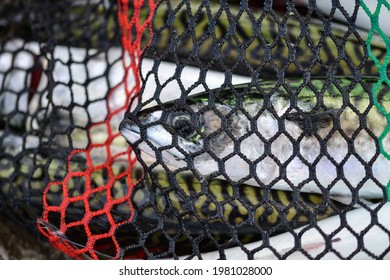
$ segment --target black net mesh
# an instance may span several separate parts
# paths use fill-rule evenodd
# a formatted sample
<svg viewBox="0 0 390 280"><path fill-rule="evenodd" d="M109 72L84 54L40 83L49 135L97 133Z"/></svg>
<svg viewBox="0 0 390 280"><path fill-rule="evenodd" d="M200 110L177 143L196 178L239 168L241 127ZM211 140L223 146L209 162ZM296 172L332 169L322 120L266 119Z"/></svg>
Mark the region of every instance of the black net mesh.
<svg viewBox="0 0 390 280"><path fill-rule="evenodd" d="M58 248L76 258L110 259L115 258L265 259L308 258L367 258L382 259L389 256L390 236L386 187L389 181L387 149L390 143L387 134L388 84L378 78L386 73L386 46L381 31L374 35L356 27L364 13L359 1L350 1L349 5L330 0L329 8L313 1L160 1L47 1L5 1L0 10L0 209L33 229L37 228Z"/></svg>
<svg viewBox="0 0 390 280"><path fill-rule="evenodd" d="M93 116L94 107L104 103L108 90L116 84L109 76L112 66L121 59L121 50L111 51L112 47L120 45L119 28L117 22L116 5L108 5L98 1L87 3L81 2L76 4L71 1L7 1L0 6L1 62L0 76L1 88L0 102L1 150L2 174L1 178L2 192L2 207L16 213L25 207L26 212L16 215L24 219L26 214L30 217L42 214L42 196L43 190L50 180L61 180L65 176L67 155L72 150L86 148L90 140L87 134L87 129L91 123L100 121L106 117L103 104ZM97 113L101 115L99 120L91 120ZM28 207L32 199L36 199L32 208ZM73 138L72 134L79 138Z"/></svg>

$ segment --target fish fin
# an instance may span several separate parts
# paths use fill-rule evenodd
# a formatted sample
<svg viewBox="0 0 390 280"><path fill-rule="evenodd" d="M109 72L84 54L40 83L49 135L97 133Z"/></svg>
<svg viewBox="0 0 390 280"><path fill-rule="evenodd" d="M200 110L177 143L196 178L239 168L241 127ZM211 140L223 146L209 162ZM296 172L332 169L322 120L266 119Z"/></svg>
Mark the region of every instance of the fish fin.
<svg viewBox="0 0 390 280"><path fill-rule="evenodd" d="M324 111L318 110L314 110L310 112L294 112L286 114L285 118L290 121L295 123L303 130L304 134L308 136L312 136L314 132L320 129L328 126L332 123L334 118L338 118L342 113L343 109L333 109Z"/></svg>

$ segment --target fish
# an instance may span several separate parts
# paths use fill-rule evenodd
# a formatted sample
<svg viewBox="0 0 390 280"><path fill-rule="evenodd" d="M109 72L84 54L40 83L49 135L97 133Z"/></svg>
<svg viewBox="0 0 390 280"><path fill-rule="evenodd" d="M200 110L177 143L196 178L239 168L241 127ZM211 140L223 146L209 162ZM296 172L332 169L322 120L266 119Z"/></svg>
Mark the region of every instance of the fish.
<svg viewBox="0 0 390 280"><path fill-rule="evenodd" d="M160 164L165 163L172 166L171 170L188 169L206 180L213 178L221 178L232 183L247 184L264 188L315 193L337 197L348 198L355 202L361 199L382 199L386 197L385 187L389 180L390 161L380 153L379 138L387 125L386 117L373 105L372 88L377 84L377 77L365 77L357 81L350 77L338 77L331 83L325 78L316 78L312 77L308 83L300 79L286 79L284 86L268 80L240 85L228 86L200 93L186 98L166 103L142 110L142 103L135 110L127 113L119 128L122 135L133 148L143 151L138 157L142 162L142 153L151 156ZM388 86L383 84L379 87L376 99L387 112L390 106ZM388 152L390 143L389 137L385 137L381 142L383 149Z"/></svg>
<svg viewBox="0 0 390 280"><path fill-rule="evenodd" d="M189 1L171 1L167 0L160 2L156 9L152 23L153 33L150 44L144 50L143 57L155 57L160 60L174 61L182 65L192 65L196 67L230 72L236 74L248 76L255 76L259 79L276 79L280 77L301 77L308 73L312 76L324 76L331 72L335 75L353 76L357 73L364 75L378 75L378 70L374 62L367 57L367 47L365 43L368 33L353 26L353 32L349 25L337 23L330 18L326 18L320 11L316 11L317 15L300 15L293 4L289 5L285 14L278 13L273 10L272 3L263 10L250 7L247 1L236 3L229 2L227 6L220 3ZM386 52L386 47L381 38L374 36L369 48L378 59L383 62Z"/></svg>
<svg viewBox="0 0 390 280"><path fill-rule="evenodd" d="M352 259L356 260L363 259L372 259L377 258L390 260L390 255L388 251L390 219L388 219L390 212L390 207L389 203L383 202L375 204L366 209L362 208L356 209L345 213L345 217L348 222L348 230L341 227L340 216L334 216L318 222L316 228L312 228L305 226L294 230L293 236L291 233L283 233L270 238L268 245L261 241L248 244L243 247L230 248L224 251L224 257L217 251L202 254L202 260L209 260L222 258L233 260L241 259L250 257L255 260L271 260L278 259L299 260L316 259L327 260ZM370 227L370 218L375 217L382 226L374 226ZM189 256L183 256L179 259L194 259L197 257ZM299 246L294 236L301 236ZM330 238L325 241L324 234ZM273 250L269 250L268 246L272 246ZM295 250L298 245L301 250Z"/></svg>
<svg viewBox="0 0 390 280"><path fill-rule="evenodd" d="M367 32L354 28L353 32L348 25L339 24L327 18L317 9L319 19L314 15L298 17L296 9L291 4L285 14L275 13L272 9L268 11L250 7L245 1L241 3L229 1L229 5L221 5L220 1L159 1L154 13L151 27L152 35L147 28L141 39L143 57L151 58L220 71L230 70L233 74L250 76L258 74L260 78L276 78L283 73L285 77L303 76L305 72L310 72L312 76L326 75L331 70L337 75L352 75L356 72L366 75L376 75L378 71L373 60L367 60L367 48L364 41L367 37ZM0 38L15 38L42 43L53 41L60 45L69 45L82 48L107 49L107 39L113 48L121 45L119 27L116 21L116 3L97 1L73 1L64 9L62 2L50 1L43 4L35 3L28 9L25 3L19 3L23 8L15 9L15 3L4 4L4 13L15 13L13 21L0 23ZM50 5L54 21L64 22L64 17L69 19L68 23L70 27L66 30L57 25L47 26L41 11L46 11L46 5ZM381 62L384 58L386 53L385 43L381 39L371 42L371 51ZM140 7L140 18L147 19L151 11L147 4ZM53 32L43 32L38 27L43 25ZM129 19L133 13L132 5L129 5ZM93 11L94 18L84 17ZM84 28L89 28L89 34L84 33ZM104 39L99 35L104 28ZM210 50L219 50L215 56ZM318 9L322 8L321 4L317 3ZM291 64L292 56L295 63ZM329 25L331 29L324 28Z"/></svg>

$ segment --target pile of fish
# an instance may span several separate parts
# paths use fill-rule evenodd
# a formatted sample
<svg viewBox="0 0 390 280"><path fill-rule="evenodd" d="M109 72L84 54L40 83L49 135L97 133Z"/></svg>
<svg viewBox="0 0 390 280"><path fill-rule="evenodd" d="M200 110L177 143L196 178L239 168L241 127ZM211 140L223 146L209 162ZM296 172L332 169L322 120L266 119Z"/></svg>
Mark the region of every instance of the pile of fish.
<svg viewBox="0 0 390 280"><path fill-rule="evenodd" d="M386 152L390 144L388 136L379 141L388 121L374 105L372 90L376 86L378 72L375 63L368 58L364 32L317 19L304 21L292 13L280 16L232 4L224 8L217 3L201 4L196 1L162 1L156 9L153 24L154 35L141 60L141 74L143 85L139 99L134 101L128 112L122 111L110 120L111 129L124 137L108 146L113 153L119 154L129 150L126 140L135 151L140 164L132 171L133 182L138 182L131 196L135 213L131 222L118 227L114 236L121 248L130 248L119 253L121 257L230 258L385 258L388 245L390 224L387 218L390 210L385 202L390 162L380 151L379 142ZM72 149L87 149L89 144L107 140L107 131L100 127L86 134L91 124L107 120L109 110L121 109L126 99L124 89L106 100L109 90L122 82L125 77L120 46L102 50L91 48L55 46L49 57L42 56L40 43L13 39L1 43L0 56L0 205L19 219L39 221L44 227L75 248L84 248L87 242L82 228L59 233L59 218L54 217L49 223L39 220L43 206L43 192L49 182L63 180L67 172L67 156ZM82 220L85 214L84 205L75 203L67 212L66 223ZM94 219L88 225L93 235L108 232L112 225L105 219ZM127 221L134 211L122 204L110 212L116 222ZM105 244L94 248L95 257L103 258L117 257L119 252ZM390 106L389 87L383 84L378 90L377 100L387 112ZM90 185L103 187L111 178L103 171L91 174ZM90 211L100 210L107 200L105 194L96 193L89 201ZM386 47L378 40L374 40L370 49L380 60L386 55ZM123 197L129 190L128 181L119 181L112 191L114 196ZM120 158L112 167L114 174L119 174L130 167L127 158ZM86 170L89 161L81 155L73 158L71 164L77 170ZM60 205L63 198L59 188L46 196L51 205ZM68 193L81 194L86 182L81 181L68 186ZM90 161L105 162L105 156L97 153ZM237 21L233 36L231 18ZM214 22L206 13L211 10ZM58 32L58 41L65 40Z"/></svg>

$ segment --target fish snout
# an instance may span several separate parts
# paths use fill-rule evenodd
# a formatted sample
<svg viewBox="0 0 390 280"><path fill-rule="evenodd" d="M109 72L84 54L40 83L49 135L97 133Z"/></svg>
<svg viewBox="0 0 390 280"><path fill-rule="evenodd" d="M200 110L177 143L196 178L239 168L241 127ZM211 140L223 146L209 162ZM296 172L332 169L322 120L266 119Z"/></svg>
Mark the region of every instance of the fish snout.
<svg viewBox="0 0 390 280"><path fill-rule="evenodd" d="M131 115L130 116L126 116L121 122L119 126L119 130L122 134L123 131L131 130L129 131L135 131L134 127L135 128L136 127L138 128L137 130L139 131L138 125L136 123Z"/></svg>
<svg viewBox="0 0 390 280"><path fill-rule="evenodd" d="M134 121L132 118L125 117L122 121L119 126L119 130L121 134L126 140L129 144L133 144L138 141L140 140L140 130L138 126Z"/></svg>

